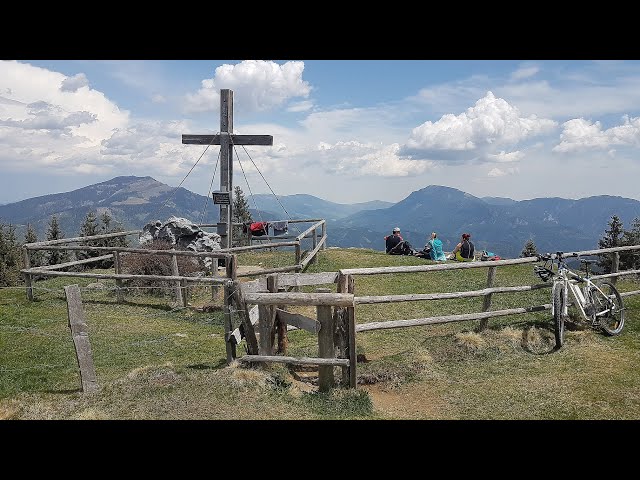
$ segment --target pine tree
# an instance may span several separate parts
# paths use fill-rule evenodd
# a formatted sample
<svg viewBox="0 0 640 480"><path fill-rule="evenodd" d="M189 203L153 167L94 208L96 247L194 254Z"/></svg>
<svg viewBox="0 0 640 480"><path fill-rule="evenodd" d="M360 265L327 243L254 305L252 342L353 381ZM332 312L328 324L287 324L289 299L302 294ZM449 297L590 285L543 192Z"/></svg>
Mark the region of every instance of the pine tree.
<svg viewBox="0 0 640 480"><path fill-rule="evenodd" d="M88 237L100 234L96 212L90 210L86 215L80 229L80 237ZM92 250L88 250L84 251L76 251L76 257L81 260L89 258L103 255L104 252ZM81 243L81 245L90 246L104 246L99 240L88 240Z"/></svg>
<svg viewBox="0 0 640 480"><path fill-rule="evenodd" d="M253 222L249 208L249 204L245 198L242 189L238 186L234 186L234 193L233 208L232 223L242 223L244 224ZM242 226L233 226L233 246L241 246L248 245L247 235L243 233Z"/></svg>
<svg viewBox="0 0 640 480"><path fill-rule="evenodd" d="M520 255L520 257L530 257L538 255L537 248L535 244L532 239L529 239L525 244Z"/></svg>
<svg viewBox="0 0 640 480"><path fill-rule="evenodd" d="M5 225L0 223L0 286L14 286L20 283L21 276L20 271L22 264L20 246L17 241L15 231L15 227L11 224Z"/></svg>
<svg viewBox="0 0 640 480"><path fill-rule="evenodd" d="M47 264L52 265L62 263L69 261L69 255L67 251L61 250L54 250L48 251L45 255L47 258ZM59 226L57 217L53 215L49 224L46 236L48 240L56 240L64 238L64 234Z"/></svg>
<svg viewBox="0 0 640 480"><path fill-rule="evenodd" d="M633 250L635 251L620 252L619 270L631 270L640 269L640 250ZM625 246L636 245L640 245L640 217L637 217L632 221L631 230L625 230L622 237L621 244Z"/></svg>
<svg viewBox="0 0 640 480"><path fill-rule="evenodd" d="M39 266L43 265L43 251L39 250L30 250L30 264L32 267ZM27 230L25 234L25 243L33 243L38 242L37 235L34 229L31 224L27 224Z"/></svg>
<svg viewBox="0 0 640 480"><path fill-rule="evenodd" d="M622 236L624 231L623 224L617 215L612 215L612 216L608 223L609 229L605 230L605 234L598 242L598 249L618 247L622 245ZM598 265L604 273L610 273L613 254L599 254Z"/></svg>

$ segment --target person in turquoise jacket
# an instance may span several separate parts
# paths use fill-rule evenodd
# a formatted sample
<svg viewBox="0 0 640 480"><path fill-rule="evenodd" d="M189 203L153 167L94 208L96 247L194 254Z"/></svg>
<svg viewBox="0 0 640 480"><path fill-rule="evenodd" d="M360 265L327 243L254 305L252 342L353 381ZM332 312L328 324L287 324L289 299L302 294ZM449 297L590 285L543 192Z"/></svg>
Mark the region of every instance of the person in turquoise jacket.
<svg viewBox="0 0 640 480"><path fill-rule="evenodd" d="M432 232L431 237L426 246L425 245L425 250L428 250L431 260L438 261L446 261L446 257L443 250L443 245L441 240L437 238L436 232Z"/></svg>

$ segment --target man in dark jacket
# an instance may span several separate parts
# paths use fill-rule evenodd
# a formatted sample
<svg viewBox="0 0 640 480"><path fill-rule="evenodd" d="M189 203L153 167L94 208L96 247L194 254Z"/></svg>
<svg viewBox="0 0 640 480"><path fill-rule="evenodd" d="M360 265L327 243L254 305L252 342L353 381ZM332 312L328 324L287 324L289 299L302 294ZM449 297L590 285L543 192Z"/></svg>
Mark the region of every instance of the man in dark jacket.
<svg viewBox="0 0 640 480"><path fill-rule="evenodd" d="M399 227L394 227L392 234L384 237L385 241L386 254L397 255L413 255L414 251L412 247L409 242L403 240L402 236L401 236Z"/></svg>

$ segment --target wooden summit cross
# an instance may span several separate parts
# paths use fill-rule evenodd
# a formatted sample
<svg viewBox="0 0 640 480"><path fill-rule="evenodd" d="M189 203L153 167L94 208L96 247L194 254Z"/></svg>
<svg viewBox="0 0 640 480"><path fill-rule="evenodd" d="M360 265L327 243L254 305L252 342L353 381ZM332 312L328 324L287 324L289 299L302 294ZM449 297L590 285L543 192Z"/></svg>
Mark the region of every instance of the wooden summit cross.
<svg viewBox="0 0 640 480"><path fill-rule="evenodd" d="M220 89L220 135L182 135L182 144L211 145L221 145L220 158L220 191L223 202L226 193L229 204L219 203L220 209L219 220L217 226L217 233L221 236L222 248L231 248L232 244L233 176L233 145L273 145L273 135L233 135L233 91L228 89Z"/></svg>

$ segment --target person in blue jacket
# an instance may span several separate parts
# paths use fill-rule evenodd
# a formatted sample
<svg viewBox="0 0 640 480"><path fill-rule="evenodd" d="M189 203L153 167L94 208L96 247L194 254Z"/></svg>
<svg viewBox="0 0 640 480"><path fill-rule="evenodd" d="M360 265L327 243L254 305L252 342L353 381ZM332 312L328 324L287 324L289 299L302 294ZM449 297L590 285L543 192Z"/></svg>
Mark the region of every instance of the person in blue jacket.
<svg viewBox="0 0 640 480"><path fill-rule="evenodd" d="M444 254L442 241L437 238L436 232L432 232L431 237L424 249L428 250L431 260L438 261L446 261L446 255Z"/></svg>

